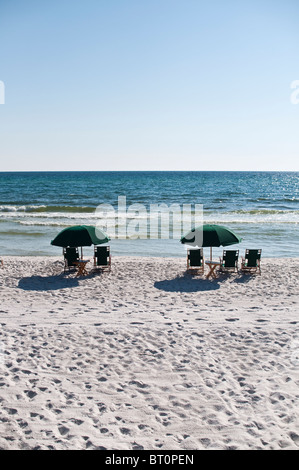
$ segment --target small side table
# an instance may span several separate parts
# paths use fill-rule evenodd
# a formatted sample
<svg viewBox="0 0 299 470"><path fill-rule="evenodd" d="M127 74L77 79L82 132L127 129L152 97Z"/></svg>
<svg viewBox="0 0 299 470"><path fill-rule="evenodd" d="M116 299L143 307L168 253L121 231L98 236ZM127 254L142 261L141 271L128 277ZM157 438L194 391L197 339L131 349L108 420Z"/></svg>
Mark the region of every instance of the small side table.
<svg viewBox="0 0 299 470"><path fill-rule="evenodd" d="M87 270L86 269L86 264L90 261L88 260L80 260L76 262L76 264L78 267L78 271L76 275L76 277L80 276L84 276L88 274Z"/></svg>
<svg viewBox="0 0 299 470"><path fill-rule="evenodd" d="M209 267L209 271L206 277L207 279L211 277L216 278L217 276L215 271L217 266L220 266L221 264L220 262L212 261L206 261L205 264L207 264Z"/></svg>

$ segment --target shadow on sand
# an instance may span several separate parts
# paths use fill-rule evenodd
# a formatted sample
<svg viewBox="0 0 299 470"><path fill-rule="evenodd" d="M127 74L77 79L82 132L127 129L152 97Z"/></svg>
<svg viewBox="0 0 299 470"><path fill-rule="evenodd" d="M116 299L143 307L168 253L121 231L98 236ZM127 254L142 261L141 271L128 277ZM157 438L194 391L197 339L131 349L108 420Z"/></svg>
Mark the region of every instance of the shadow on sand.
<svg viewBox="0 0 299 470"><path fill-rule="evenodd" d="M57 290L67 288L71 288L75 287L79 285L79 278L73 277L69 277L63 274L47 276L35 276L25 277L19 280L18 288L28 291L46 291Z"/></svg>
<svg viewBox="0 0 299 470"><path fill-rule="evenodd" d="M219 273L216 279L207 279L202 277L196 276L186 272L185 274L169 280L158 281L154 283L154 287L161 290L168 292L190 292L213 291L219 289L221 285L221 283L229 278L236 283L243 284L247 283L251 280L253 276L249 273L244 274L244 273L233 274L229 273Z"/></svg>
<svg viewBox="0 0 299 470"><path fill-rule="evenodd" d="M220 285L221 279L215 279L211 280L192 275L186 272L183 276L178 276L175 278L168 280L164 280L155 282L154 285L155 288L168 292L190 292L211 291L219 289Z"/></svg>
<svg viewBox="0 0 299 470"><path fill-rule="evenodd" d="M257 275L254 273L239 273L239 274L236 278L235 276L234 282L242 284L245 283L243 284L247 283L255 277Z"/></svg>

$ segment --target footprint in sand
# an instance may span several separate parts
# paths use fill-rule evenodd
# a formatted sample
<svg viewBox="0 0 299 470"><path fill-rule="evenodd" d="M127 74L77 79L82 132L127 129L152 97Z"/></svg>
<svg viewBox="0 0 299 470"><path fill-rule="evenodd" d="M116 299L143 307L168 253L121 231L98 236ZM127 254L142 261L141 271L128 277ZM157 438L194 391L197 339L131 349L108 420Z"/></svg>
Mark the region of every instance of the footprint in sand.
<svg viewBox="0 0 299 470"><path fill-rule="evenodd" d="M70 429L63 425L59 427L58 426L58 430L61 435L64 436L70 431Z"/></svg>
<svg viewBox="0 0 299 470"><path fill-rule="evenodd" d="M27 396L28 398L33 399L37 394L37 393L31 390L24 390L24 392Z"/></svg>
<svg viewBox="0 0 299 470"><path fill-rule="evenodd" d="M17 409L11 408L5 408L5 409L9 415L13 415L18 413Z"/></svg>
<svg viewBox="0 0 299 470"><path fill-rule="evenodd" d="M291 432L290 435L291 438L295 444L299 447L299 435L297 433L293 432Z"/></svg>
<svg viewBox="0 0 299 470"><path fill-rule="evenodd" d="M132 449L135 450L144 450L144 447L141 445L135 442L133 443L132 444Z"/></svg>
<svg viewBox="0 0 299 470"><path fill-rule="evenodd" d="M131 434L131 430L127 428L120 428L120 432L124 435L129 435Z"/></svg>
<svg viewBox="0 0 299 470"><path fill-rule="evenodd" d="M28 427L28 422L27 422L22 419L18 419L17 422L20 427L20 428L24 429L24 428Z"/></svg>

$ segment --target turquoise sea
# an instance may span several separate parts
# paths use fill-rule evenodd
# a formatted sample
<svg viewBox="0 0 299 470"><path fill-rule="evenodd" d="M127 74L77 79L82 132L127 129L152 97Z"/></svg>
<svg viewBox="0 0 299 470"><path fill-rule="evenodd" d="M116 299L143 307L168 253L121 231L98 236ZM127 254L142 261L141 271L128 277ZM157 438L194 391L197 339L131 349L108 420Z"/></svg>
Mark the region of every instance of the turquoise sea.
<svg viewBox="0 0 299 470"><path fill-rule="evenodd" d="M135 213L134 223L140 221L140 234L145 237L144 228L149 219L150 208L153 204L170 206L176 204L183 208L183 205L203 205L203 223L214 223L224 225L230 228L243 238L242 244L233 246L240 249L240 255L247 248L262 248L264 257L299 257L299 172L175 172L14 172L0 173L0 255L61 255L61 248L51 246L50 242L60 230L70 225L85 224L91 225L97 222L96 208L102 204L108 204L117 211L119 197L125 197L127 207L136 208L136 204L142 205L148 212ZM186 253L184 246L180 244L177 232L173 234L171 225L167 236L161 227L158 239L145 238L126 239L113 238L110 243L112 255L185 257ZM213 249L215 256L221 254L223 248ZM85 248L85 254L92 254L92 248Z"/></svg>

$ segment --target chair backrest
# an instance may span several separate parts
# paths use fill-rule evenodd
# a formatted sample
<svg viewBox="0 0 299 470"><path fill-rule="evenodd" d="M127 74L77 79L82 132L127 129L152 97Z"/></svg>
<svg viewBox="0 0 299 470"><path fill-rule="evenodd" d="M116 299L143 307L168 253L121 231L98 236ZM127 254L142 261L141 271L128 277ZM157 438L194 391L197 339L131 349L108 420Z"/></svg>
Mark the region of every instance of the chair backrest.
<svg viewBox="0 0 299 470"><path fill-rule="evenodd" d="M190 249L188 253L188 257L190 266L202 266L203 262L203 250L201 249Z"/></svg>
<svg viewBox="0 0 299 470"><path fill-rule="evenodd" d="M68 266L73 266L75 262L79 260L79 252L77 247L66 247L64 251L64 256Z"/></svg>
<svg viewBox="0 0 299 470"><path fill-rule="evenodd" d="M95 246L94 257L95 255L96 265L99 266L106 266L109 264L110 248L109 246Z"/></svg>
<svg viewBox="0 0 299 470"><path fill-rule="evenodd" d="M246 265L249 267L255 267L257 266L257 262L260 260L261 256L261 249L246 249L245 253L245 257Z"/></svg>
<svg viewBox="0 0 299 470"><path fill-rule="evenodd" d="M235 267L238 260L239 254L239 250L224 250L223 253L223 266L226 267Z"/></svg>

